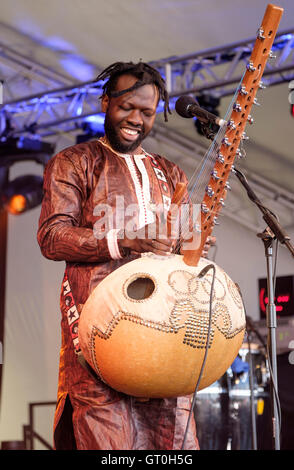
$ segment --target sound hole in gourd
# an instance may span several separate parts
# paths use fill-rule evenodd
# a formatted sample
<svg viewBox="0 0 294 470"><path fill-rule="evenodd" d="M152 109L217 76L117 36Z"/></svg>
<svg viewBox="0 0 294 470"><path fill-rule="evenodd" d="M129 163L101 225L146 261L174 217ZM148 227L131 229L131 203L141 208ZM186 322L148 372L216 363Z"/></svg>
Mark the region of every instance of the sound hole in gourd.
<svg viewBox="0 0 294 470"><path fill-rule="evenodd" d="M146 299L150 297L154 291L155 287L153 280L147 277L138 277L129 284L127 288L127 294L131 299L136 300L142 300Z"/></svg>

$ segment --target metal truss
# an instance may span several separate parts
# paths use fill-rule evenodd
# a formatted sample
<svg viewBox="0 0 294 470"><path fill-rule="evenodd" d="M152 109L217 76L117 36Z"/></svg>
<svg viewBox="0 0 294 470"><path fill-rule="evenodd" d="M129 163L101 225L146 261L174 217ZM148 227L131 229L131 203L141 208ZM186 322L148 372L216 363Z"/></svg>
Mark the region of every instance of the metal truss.
<svg viewBox="0 0 294 470"><path fill-rule="evenodd" d="M81 83L73 83L72 79L41 64L6 45L0 43L0 70L4 84L4 103L0 110L0 138L3 142L8 137L22 137L26 136L54 140L61 134L72 137L83 128L86 118L100 115L100 96L102 92L102 83L90 81ZM255 38L244 41L183 56L164 59L151 64L159 70L165 78L173 106L177 97L182 94L192 93L198 95L202 93L208 93L219 98L234 94L237 86L240 81L255 42ZM294 79L294 30L278 33L273 46L275 61L268 61L263 78L264 85L269 86ZM199 141L188 138L175 131L156 123L150 137L158 143L171 145L183 155L181 161L174 161L180 164L188 175L195 170L195 157L199 158L205 154L205 148ZM282 190L263 178L247 173L248 177L259 195L267 200L270 208L278 204L277 210L282 216L282 221L287 228L294 225L294 195ZM252 230L257 230L256 214L244 196L237 182L233 180L231 185L233 190L228 197L230 210L223 209L223 214Z"/></svg>
<svg viewBox="0 0 294 470"><path fill-rule="evenodd" d="M31 88L33 82L44 82L44 79L62 83L63 87L56 87L6 101L0 111L0 131L2 135L21 135L25 133L34 134L45 137L66 132L72 132L81 127L85 118L100 113L99 97L102 91L102 83L90 81L76 84L69 84L67 78L50 70L34 61L29 71L28 56L21 61L18 53L14 53L10 47L0 44L0 70L2 60L6 60L5 67L9 58L11 67L16 64L26 70L26 79L31 72L30 80ZM172 107L179 94L192 93L196 94L209 93L220 98L234 93L237 85L240 81L255 42L256 38L183 56L168 58L152 63L165 77L170 95ZM263 81L265 85L269 86L294 79L294 29L278 34L273 46L274 62L268 61L264 72ZM12 80L8 77L4 83L4 98L6 85Z"/></svg>
<svg viewBox="0 0 294 470"><path fill-rule="evenodd" d="M247 40L228 45L206 50L200 51L196 53L178 57L172 57L167 59L151 63L165 75L170 96L176 97L183 93L194 94L209 93L221 98L235 93L236 87L241 80L256 40L256 38L252 38ZM277 35L272 48L271 58L276 59L273 61L269 60L266 65L263 76L263 81L265 86L275 85L285 81L290 81L294 76L294 61L293 57L294 37L294 29L282 32Z"/></svg>
<svg viewBox="0 0 294 470"><path fill-rule="evenodd" d="M26 134L37 135L40 137L46 137L63 133L69 133L81 128L85 118L99 114L100 110L99 96L101 95L102 90L100 85L90 82L56 89L12 101L5 103L0 111L1 132L2 136L18 136Z"/></svg>
<svg viewBox="0 0 294 470"><path fill-rule="evenodd" d="M79 113L72 102L72 107L67 108L66 105L71 98L65 94L72 89L71 96L77 92L76 88L80 87L83 94L85 83L77 84L74 78L63 73L58 65L60 59L64 57L63 53L57 50L50 50L49 48L12 27L0 22L0 76L2 84L2 94L4 98L4 105L0 107L0 135L12 137L25 134L36 134L35 125L39 123L43 125L46 120L57 121L62 117L66 120L66 116L74 119ZM83 65L90 66L94 76L99 74L99 67L82 60ZM38 62L37 58L41 51L45 53L45 59L50 59L48 65ZM51 64L57 64L54 68Z"/></svg>

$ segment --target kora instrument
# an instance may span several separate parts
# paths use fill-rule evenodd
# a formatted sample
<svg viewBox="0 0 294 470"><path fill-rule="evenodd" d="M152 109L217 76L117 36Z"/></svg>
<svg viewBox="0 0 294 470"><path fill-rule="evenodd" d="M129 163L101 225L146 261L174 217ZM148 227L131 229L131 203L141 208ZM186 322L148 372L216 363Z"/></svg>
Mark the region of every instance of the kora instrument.
<svg viewBox="0 0 294 470"><path fill-rule="evenodd" d="M198 390L207 387L220 378L233 362L243 342L246 323L243 303L238 287L220 267L201 257L203 247L212 230L227 191L227 183L246 124L251 119L250 112L276 33L283 9L270 4L267 8L248 64L232 105L230 116L216 151L213 171L210 171L201 206L201 230L197 235L200 240L196 249L182 249L181 254L162 257L147 253L112 272L95 288L85 304L81 313L79 328L79 341L84 358L102 380L116 390L132 396L158 398L183 396L193 393L198 380L206 351L207 355ZM176 188L172 203L180 205L184 188L179 184ZM210 269L202 276L203 268L213 266L215 270Z"/></svg>

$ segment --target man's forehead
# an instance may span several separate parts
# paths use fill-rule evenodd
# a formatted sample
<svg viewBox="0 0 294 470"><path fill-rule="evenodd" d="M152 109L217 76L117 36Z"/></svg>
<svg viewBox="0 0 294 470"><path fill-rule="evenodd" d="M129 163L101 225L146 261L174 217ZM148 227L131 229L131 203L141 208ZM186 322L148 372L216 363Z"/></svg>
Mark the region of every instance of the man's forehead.
<svg viewBox="0 0 294 470"><path fill-rule="evenodd" d="M119 77L115 89L115 91L111 93L111 97L120 97L123 102L135 96L139 96L146 99L154 99L159 97L159 91L154 83L148 83L142 82L136 77L132 75L128 74L124 74Z"/></svg>

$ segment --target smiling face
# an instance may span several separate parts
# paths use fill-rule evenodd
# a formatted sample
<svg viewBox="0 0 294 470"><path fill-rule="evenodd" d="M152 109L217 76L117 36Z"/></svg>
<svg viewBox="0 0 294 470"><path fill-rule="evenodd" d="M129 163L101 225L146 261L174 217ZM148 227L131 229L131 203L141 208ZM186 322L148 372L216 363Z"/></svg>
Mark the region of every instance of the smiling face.
<svg viewBox="0 0 294 470"><path fill-rule="evenodd" d="M121 153L136 154L140 153L141 149L141 142L147 137L153 126L156 115L156 111L159 95L157 88L154 84L148 84L116 97L108 97L108 95L103 95L101 103L102 107L102 111L106 113L105 120L105 133L108 140L113 149ZM130 88L139 80L131 74L124 74L119 77L115 91L119 92Z"/></svg>

